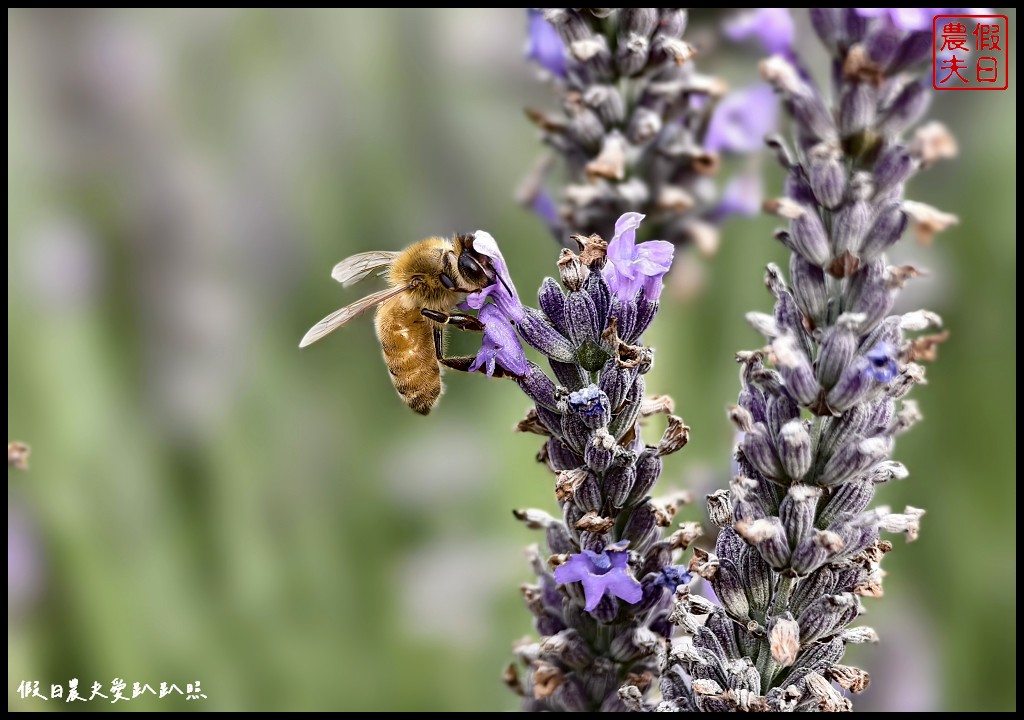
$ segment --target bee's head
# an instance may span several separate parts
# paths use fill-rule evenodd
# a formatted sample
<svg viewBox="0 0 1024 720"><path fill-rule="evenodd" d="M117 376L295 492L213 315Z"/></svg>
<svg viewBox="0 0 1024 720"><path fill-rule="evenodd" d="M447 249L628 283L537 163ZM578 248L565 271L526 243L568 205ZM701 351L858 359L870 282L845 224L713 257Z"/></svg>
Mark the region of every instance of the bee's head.
<svg viewBox="0 0 1024 720"><path fill-rule="evenodd" d="M456 235L454 240L457 270L462 279L464 285L479 289L492 285L499 281L508 289L507 285L504 280L496 271L491 260L488 256L474 250L473 245L474 236L469 234Z"/></svg>

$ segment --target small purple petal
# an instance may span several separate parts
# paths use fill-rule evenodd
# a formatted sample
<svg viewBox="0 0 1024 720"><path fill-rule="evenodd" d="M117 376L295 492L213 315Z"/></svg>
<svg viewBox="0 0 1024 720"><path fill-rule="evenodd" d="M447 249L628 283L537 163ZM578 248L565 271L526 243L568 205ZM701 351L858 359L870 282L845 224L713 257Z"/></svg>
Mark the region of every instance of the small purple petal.
<svg viewBox="0 0 1024 720"><path fill-rule="evenodd" d="M517 376L523 376L529 373L529 366L524 351L512 325L497 305L487 304L480 310L479 318L485 325L482 346L469 370L473 372L484 368L488 377L494 374L496 365Z"/></svg>
<svg viewBox="0 0 1024 720"><path fill-rule="evenodd" d="M559 227L562 221L555 201L547 191L542 189L537 192L532 201L531 205L531 209L547 223L551 227Z"/></svg>
<svg viewBox="0 0 1024 720"><path fill-rule="evenodd" d="M895 348L883 340L873 347L865 356L870 364L866 374L881 383L888 383L900 374L896 357L897 353Z"/></svg>
<svg viewBox="0 0 1024 720"><path fill-rule="evenodd" d="M793 45L794 37L794 24L787 8L760 8L740 13L723 23L723 33L733 41L741 41L752 37L757 39L767 53L788 55Z"/></svg>
<svg viewBox="0 0 1024 720"><path fill-rule="evenodd" d="M525 54L527 58L533 61L554 75L560 77L564 77L566 73L565 45L555 29L544 17L540 9L528 8L528 34Z"/></svg>
<svg viewBox="0 0 1024 720"><path fill-rule="evenodd" d="M624 551L605 550L602 554L591 551L571 555L567 561L555 569L554 578L560 585L572 582L582 582L586 601L585 610L590 611L594 610L604 596L613 596L633 605L642 598L642 589L640 583L628 573L628 554Z"/></svg>
<svg viewBox="0 0 1024 720"><path fill-rule="evenodd" d="M718 152L747 153L756 151L764 146L764 136L774 131L776 127L777 103L774 91L768 84L759 83L747 88L730 93L717 105L710 119L704 145L706 150Z"/></svg>

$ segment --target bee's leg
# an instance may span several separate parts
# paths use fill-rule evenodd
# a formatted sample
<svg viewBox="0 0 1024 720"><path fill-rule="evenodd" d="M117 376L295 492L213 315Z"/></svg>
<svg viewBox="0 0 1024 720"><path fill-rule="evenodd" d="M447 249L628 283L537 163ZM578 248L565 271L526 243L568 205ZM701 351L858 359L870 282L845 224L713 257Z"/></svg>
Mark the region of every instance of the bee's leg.
<svg viewBox="0 0 1024 720"><path fill-rule="evenodd" d="M423 316L440 324L450 325L461 330L480 332L484 331L484 324L476 318L472 316L459 313L451 314L424 308L420 310Z"/></svg>
<svg viewBox="0 0 1024 720"><path fill-rule="evenodd" d="M443 332L441 328L435 328L434 333L434 341L437 361L446 367L464 372L470 372L469 368L476 358L470 356L445 357L443 351ZM507 372L499 366L495 365L494 371L492 377L498 378L509 377L513 377L513 375Z"/></svg>

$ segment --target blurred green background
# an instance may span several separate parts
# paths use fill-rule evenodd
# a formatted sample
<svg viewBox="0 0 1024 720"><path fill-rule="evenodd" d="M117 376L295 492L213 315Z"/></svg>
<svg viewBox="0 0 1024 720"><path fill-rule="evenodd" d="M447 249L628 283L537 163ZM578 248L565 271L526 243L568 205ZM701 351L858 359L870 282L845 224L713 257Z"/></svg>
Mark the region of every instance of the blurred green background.
<svg viewBox="0 0 1024 720"><path fill-rule="evenodd" d="M557 250L539 221L515 205L512 192L540 150L520 107L552 102L521 58L525 20L521 9L427 11L8 11L8 437L32 444L31 470L9 476L9 710L55 710L67 705L18 697L21 680L94 682L201 683L206 701L137 700L116 709L509 710L518 705L498 680L512 641L532 630L516 586L531 578L520 548L539 539L512 520L513 506L553 507L550 476L534 460L538 439L510 432L528 404L512 383L448 374L446 396L428 420L414 415L395 397L367 319L300 353L296 342L314 321L357 296L330 281L331 265L354 251L401 247L422 236L485 228L497 237L523 292L553 272ZM859 709L1015 709L1015 308L1016 95L1009 92L938 93L932 109L959 137L962 155L914 180L909 195L959 215L962 223L925 248L906 241L899 257L932 270L905 293L905 309L927 306L941 313L953 334L916 396L927 419L897 445L912 477L880 491L881 502L927 508L921 539L887 558L886 599L866 601L883 643L856 653L875 680ZM737 395L735 351L758 343L742 314L770 306L761 282L764 263L784 257L768 219L728 223L718 257L676 271L705 287L693 300L668 301L649 339L659 351L649 390L670 393L693 431L691 446L668 464L665 482L707 493L726 480L731 433L723 410ZM753 79L752 55L720 47L701 66L741 84Z"/></svg>

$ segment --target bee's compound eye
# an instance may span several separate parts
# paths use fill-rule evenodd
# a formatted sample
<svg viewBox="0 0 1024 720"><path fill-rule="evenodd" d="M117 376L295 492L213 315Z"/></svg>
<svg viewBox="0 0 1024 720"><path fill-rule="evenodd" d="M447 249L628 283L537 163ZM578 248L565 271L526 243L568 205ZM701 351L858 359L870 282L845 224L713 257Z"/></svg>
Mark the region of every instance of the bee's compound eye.
<svg viewBox="0 0 1024 720"><path fill-rule="evenodd" d="M468 278L477 283L481 283L489 279L487 273L477 260L464 251L459 257L458 264L460 272Z"/></svg>
<svg viewBox="0 0 1024 720"><path fill-rule="evenodd" d="M441 282L447 289L451 290L455 289L456 285L452 278L446 273L441 273L439 276Z"/></svg>

